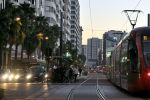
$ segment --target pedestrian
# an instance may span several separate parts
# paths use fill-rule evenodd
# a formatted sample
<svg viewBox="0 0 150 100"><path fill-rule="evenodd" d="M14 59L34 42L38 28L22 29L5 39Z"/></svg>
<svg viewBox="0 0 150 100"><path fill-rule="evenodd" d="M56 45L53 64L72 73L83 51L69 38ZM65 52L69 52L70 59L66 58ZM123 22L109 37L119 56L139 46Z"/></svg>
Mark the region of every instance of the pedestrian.
<svg viewBox="0 0 150 100"><path fill-rule="evenodd" d="M77 69L79 70L79 76L81 76L82 70L82 68Z"/></svg>
<svg viewBox="0 0 150 100"><path fill-rule="evenodd" d="M74 75L73 70L71 67L69 67L66 72L66 74L67 82L71 83L73 79Z"/></svg>
<svg viewBox="0 0 150 100"><path fill-rule="evenodd" d="M76 82L78 74L79 73L77 68L74 66L73 68L74 78L74 82Z"/></svg>

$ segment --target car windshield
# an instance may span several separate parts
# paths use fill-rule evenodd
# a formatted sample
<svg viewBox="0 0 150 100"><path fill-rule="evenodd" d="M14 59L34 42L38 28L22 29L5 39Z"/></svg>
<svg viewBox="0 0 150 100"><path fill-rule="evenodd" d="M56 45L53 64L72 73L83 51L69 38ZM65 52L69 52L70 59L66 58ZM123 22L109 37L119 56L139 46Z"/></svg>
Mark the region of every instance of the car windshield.
<svg viewBox="0 0 150 100"><path fill-rule="evenodd" d="M10 70L6 69L1 69L0 72L0 74L6 73L10 73Z"/></svg>
<svg viewBox="0 0 150 100"><path fill-rule="evenodd" d="M30 70L31 73L39 73L44 72L44 69L42 67L38 66L33 66L35 67L31 67Z"/></svg>
<svg viewBox="0 0 150 100"><path fill-rule="evenodd" d="M13 69L12 72L15 73L25 73L25 70L21 69Z"/></svg>
<svg viewBox="0 0 150 100"><path fill-rule="evenodd" d="M143 52L146 65L146 66L150 66L150 36L144 36L143 39Z"/></svg>

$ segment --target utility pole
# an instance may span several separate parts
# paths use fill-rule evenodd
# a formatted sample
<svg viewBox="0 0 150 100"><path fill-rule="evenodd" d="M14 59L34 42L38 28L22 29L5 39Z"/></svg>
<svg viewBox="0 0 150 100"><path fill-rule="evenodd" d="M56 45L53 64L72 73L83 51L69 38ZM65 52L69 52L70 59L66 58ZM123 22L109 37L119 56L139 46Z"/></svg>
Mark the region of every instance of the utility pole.
<svg viewBox="0 0 150 100"><path fill-rule="evenodd" d="M133 30L135 26L137 21L138 15L138 14L143 11L139 10L123 10L123 11L126 15L128 17L128 21L129 19L131 26L132 24L132 28ZM133 13L137 13L135 18L133 20L131 17ZM129 17L129 12L131 15Z"/></svg>

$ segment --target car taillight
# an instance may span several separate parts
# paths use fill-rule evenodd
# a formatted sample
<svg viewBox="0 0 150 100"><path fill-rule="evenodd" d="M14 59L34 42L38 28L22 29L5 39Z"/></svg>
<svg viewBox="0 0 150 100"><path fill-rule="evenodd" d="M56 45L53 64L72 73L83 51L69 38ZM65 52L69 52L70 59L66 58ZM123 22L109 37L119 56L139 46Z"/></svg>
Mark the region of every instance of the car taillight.
<svg viewBox="0 0 150 100"><path fill-rule="evenodd" d="M150 72L148 72L147 75L148 76L150 77Z"/></svg>

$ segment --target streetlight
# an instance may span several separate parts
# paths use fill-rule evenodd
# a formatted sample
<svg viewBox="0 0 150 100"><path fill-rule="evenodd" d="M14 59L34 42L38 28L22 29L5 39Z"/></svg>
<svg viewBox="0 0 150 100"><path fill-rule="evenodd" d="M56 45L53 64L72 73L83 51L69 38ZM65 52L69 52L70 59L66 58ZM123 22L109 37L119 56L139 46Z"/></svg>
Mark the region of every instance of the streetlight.
<svg viewBox="0 0 150 100"><path fill-rule="evenodd" d="M20 21L21 18L20 17L16 17L15 21L16 19L16 21Z"/></svg>
<svg viewBox="0 0 150 100"><path fill-rule="evenodd" d="M50 39L46 36L45 39L46 40Z"/></svg>
<svg viewBox="0 0 150 100"><path fill-rule="evenodd" d="M39 32L41 33L39 33L36 35L38 39L43 39L43 35L44 37L43 33Z"/></svg>
<svg viewBox="0 0 150 100"><path fill-rule="evenodd" d="M48 74L46 74L45 78L49 77L47 75L48 75L49 61L51 57L50 58L52 51L52 50L49 46L49 40L48 42L49 38L48 36L43 36L45 35L41 32L40 31L37 35L37 38L40 39L44 46L45 57L46 63L47 64L46 67L46 73Z"/></svg>

